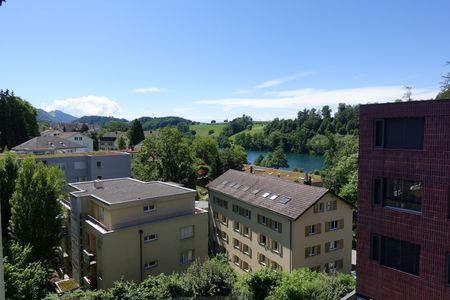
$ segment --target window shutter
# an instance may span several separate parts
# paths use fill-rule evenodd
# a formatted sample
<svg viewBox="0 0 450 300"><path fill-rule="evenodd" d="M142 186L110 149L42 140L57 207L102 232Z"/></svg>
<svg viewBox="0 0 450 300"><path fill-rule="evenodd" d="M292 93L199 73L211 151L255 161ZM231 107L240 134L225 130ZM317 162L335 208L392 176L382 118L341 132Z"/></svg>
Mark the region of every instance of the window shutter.
<svg viewBox="0 0 450 300"><path fill-rule="evenodd" d="M325 272L328 273L329 273L329 265L327 262L324 266L325 268Z"/></svg>
<svg viewBox="0 0 450 300"><path fill-rule="evenodd" d="M339 220L339 229L343 229L344 227L344 219L340 219L342 220Z"/></svg>
<svg viewBox="0 0 450 300"><path fill-rule="evenodd" d="M318 204L315 204L314 207L314 213L318 213Z"/></svg>
<svg viewBox="0 0 450 300"><path fill-rule="evenodd" d="M278 222L278 232L281 233L282 231L282 223Z"/></svg>
<svg viewBox="0 0 450 300"><path fill-rule="evenodd" d="M305 258L308 258L309 256L309 248L305 248Z"/></svg>
<svg viewBox="0 0 450 300"><path fill-rule="evenodd" d="M338 241L338 249L342 249L343 248L344 240L342 239Z"/></svg>
<svg viewBox="0 0 450 300"><path fill-rule="evenodd" d="M309 230L310 226L305 226L305 236L308 236L309 234Z"/></svg>
<svg viewBox="0 0 450 300"><path fill-rule="evenodd" d="M317 234L320 234L321 232L321 224L319 223L320 224L316 224L316 228Z"/></svg>
<svg viewBox="0 0 450 300"><path fill-rule="evenodd" d="M330 242L326 242L325 245L325 253L328 253L330 248Z"/></svg>
<svg viewBox="0 0 450 300"><path fill-rule="evenodd" d="M325 225L325 232L329 232L330 230L330 222L326 222Z"/></svg>
<svg viewBox="0 0 450 300"><path fill-rule="evenodd" d="M332 208L333 210L337 210L337 200L333 200L335 201L332 201Z"/></svg>
<svg viewBox="0 0 450 300"><path fill-rule="evenodd" d="M338 269L342 269L343 267L343 260L342 259L337 261L337 265L336 268Z"/></svg>
<svg viewBox="0 0 450 300"><path fill-rule="evenodd" d="M319 255L321 254L321 246L319 245L315 247L317 247L317 253L316 251L317 255Z"/></svg>

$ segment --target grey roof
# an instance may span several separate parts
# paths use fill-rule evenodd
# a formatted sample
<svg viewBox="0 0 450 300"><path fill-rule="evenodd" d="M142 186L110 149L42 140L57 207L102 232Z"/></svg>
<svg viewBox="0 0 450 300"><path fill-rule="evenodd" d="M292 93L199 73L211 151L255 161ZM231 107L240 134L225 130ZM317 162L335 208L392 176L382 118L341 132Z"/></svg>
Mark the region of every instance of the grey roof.
<svg viewBox="0 0 450 300"><path fill-rule="evenodd" d="M129 178L119 178L115 179L101 180L102 188L95 188L95 181L75 183L69 185L80 190L72 193L77 196L84 196L91 195L97 198L99 198L108 205L152 199L163 197L187 194L195 195L196 191L186 188L159 181L149 182L144 182Z"/></svg>
<svg viewBox="0 0 450 300"><path fill-rule="evenodd" d="M264 208L292 219L296 219L300 216L317 201L330 191L325 188L306 185L273 177L256 175L234 170L230 170L208 184L208 189L214 191L219 192L254 206ZM270 198L275 195L278 196L273 199ZM233 182L236 186L231 186ZM269 193L266 197L262 196Z"/></svg>
<svg viewBox="0 0 450 300"><path fill-rule="evenodd" d="M81 135L88 138L88 136L80 132L76 132L76 131L74 132L65 132L61 133L58 137L60 137L66 139L71 137L75 135Z"/></svg>
<svg viewBox="0 0 450 300"><path fill-rule="evenodd" d="M12 150L19 151L35 151L56 150L60 150L78 148L85 148L85 146L70 141L59 137L47 136L38 136L27 141L17 146L12 148Z"/></svg>

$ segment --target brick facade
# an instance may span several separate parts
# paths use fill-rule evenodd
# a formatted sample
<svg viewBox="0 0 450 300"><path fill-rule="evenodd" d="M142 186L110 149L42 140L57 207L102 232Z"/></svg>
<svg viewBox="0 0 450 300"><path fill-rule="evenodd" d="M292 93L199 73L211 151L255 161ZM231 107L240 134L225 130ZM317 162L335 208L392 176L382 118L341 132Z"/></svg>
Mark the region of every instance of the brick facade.
<svg viewBox="0 0 450 300"><path fill-rule="evenodd" d="M358 208L357 278L357 293L368 298L379 299L450 299L450 287L446 287L446 255L450 250L450 221L449 217L450 189L450 101L418 101L398 103L362 105L360 111L360 140L359 163ZM401 118L403 117L424 117L424 139L423 150L406 150L378 149L374 147L374 121L378 118ZM372 185L374 177L385 177L423 181L421 212L407 212L384 207L377 207L372 204ZM381 265L371 259L371 237L374 233L420 245L420 267L419 276L414 275Z"/></svg>

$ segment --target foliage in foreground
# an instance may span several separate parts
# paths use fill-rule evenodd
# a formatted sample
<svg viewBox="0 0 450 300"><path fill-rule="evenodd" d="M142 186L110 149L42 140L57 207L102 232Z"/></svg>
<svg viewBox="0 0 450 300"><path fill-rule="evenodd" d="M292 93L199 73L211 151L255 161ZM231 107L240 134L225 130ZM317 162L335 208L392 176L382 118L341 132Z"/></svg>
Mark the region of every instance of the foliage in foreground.
<svg viewBox="0 0 450 300"><path fill-rule="evenodd" d="M266 268L252 273L237 276L230 266L226 257L219 255L205 262L195 261L186 272L168 275L162 274L155 276L149 277L141 283L120 281L116 282L113 288L107 290L91 291L77 291L64 294L59 296L55 294L48 296L47 300L92 300L96 299L115 300L122 299L126 300L173 298L228 297L235 299L318 299L330 300L339 299L344 295L354 289L354 279L349 275L338 274L337 276L330 276L323 273L316 273L306 269L300 269L291 273L281 272Z"/></svg>

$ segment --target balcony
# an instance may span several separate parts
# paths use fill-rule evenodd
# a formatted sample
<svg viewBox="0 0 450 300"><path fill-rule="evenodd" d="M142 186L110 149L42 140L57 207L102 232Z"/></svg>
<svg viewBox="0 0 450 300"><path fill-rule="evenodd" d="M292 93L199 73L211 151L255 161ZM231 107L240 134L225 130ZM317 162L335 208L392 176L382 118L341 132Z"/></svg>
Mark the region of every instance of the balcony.
<svg viewBox="0 0 450 300"><path fill-rule="evenodd" d="M96 264L96 253L94 252L89 252L88 250L84 249L83 252L83 261L86 265L91 266Z"/></svg>
<svg viewBox="0 0 450 300"><path fill-rule="evenodd" d="M93 290L97 288L97 281L95 277L93 276L84 276L83 279L83 284L86 289L88 289Z"/></svg>

